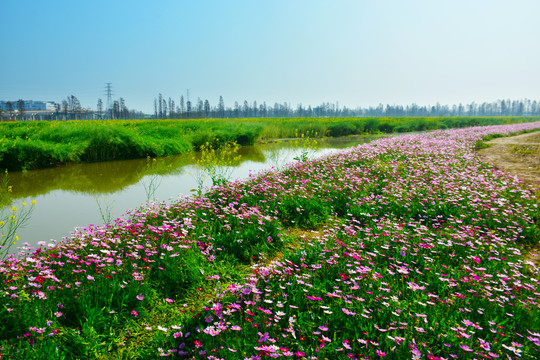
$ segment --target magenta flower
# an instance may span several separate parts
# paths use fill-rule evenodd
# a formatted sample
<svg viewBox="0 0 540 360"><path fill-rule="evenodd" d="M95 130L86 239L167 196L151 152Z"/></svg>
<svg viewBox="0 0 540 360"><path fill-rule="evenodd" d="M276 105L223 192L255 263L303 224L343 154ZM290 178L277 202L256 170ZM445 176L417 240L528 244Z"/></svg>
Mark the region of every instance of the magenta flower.
<svg viewBox="0 0 540 360"><path fill-rule="evenodd" d="M269 333L267 332L263 334L260 332L258 332L258 334L260 337L261 338L257 341L260 343L267 341L269 338Z"/></svg>
<svg viewBox="0 0 540 360"><path fill-rule="evenodd" d="M342 311L347 315L355 316L357 313L347 310L349 309L343 308L342 307Z"/></svg>

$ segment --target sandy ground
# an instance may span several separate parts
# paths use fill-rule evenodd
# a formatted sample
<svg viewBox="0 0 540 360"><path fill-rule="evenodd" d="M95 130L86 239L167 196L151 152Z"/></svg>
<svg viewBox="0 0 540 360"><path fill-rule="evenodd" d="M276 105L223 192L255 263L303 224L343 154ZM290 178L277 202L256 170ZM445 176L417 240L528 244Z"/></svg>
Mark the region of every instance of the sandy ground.
<svg viewBox="0 0 540 360"><path fill-rule="evenodd" d="M540 195L540 132L534 132L516 136L497 138L486 143L491 146L480 151L487 161L500 168L501 168L523 180L524 182L535 190L537 195ZM525 259L532 262L540 269L540 243L537 244L531 248Z"/></svg>
<svg viewBox="0 0 540 360"><path fill-rule="evenodd" d="M537 188L540 188L540 132L534 132L516 136L497 138L487 142L490 146L480 152L489 162L497 166L522 179L527 183Z"/></svg>

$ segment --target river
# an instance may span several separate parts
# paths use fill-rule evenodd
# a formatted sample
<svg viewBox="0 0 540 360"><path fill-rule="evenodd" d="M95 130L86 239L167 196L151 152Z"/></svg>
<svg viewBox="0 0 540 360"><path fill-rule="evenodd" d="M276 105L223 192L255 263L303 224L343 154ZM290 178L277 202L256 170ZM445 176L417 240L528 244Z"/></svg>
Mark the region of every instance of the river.
<svg viewBox="0 0 540 360"><path fill-rule="evenodd" d="M4 214L9 213L11 206L20 207L23 202L30 204L33 199L36 203L29 222L17 232L20 240L10 251L15 254L18 250L16 246L23 246L25 242L32 246L37 246L38 242L48 242L59 241L70 234L76 227L92 224L103 224L105 219L121 217L130 209L138 208L148 201L172 202L180 196L192 195L198 188L196 178L197 170L193 154L188 154L154 159L141 159L81 164L71 164L53 168L9 173L9 183L13 185L12 202L9 206L2 209ZM281 168L298 156L302 150L292 141L279 141L279 142L242 147L239 151L240 159L237 165L231 168L231 180L243 179L262 170L272 168ZM371 141L378 137L374 136L355 136L351 137L326 139L316 151L310 149L309 157L316 157L340 149ZM211 185L208 179L204 183L205 187Z"/></svg>

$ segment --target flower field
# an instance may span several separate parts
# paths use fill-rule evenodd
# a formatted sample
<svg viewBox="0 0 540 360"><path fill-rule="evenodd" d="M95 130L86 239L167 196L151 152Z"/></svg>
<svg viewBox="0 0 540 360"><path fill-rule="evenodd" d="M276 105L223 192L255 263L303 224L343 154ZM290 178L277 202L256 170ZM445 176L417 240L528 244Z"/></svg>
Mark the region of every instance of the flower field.
<svg viewBox="0 0 540 360"><path fill-rule="evenodd" d="M540 122L523 124L466 128L382 139L317 159L296 162L281 171L270 171L210 189L203 197L186 197L171 205L157 204L135 210L110 225L81 228L67 241L30 250L0 262L0 355L11 358L153 358L160 356L202 359L381 359L537 359L540 355L540 271L534 264L523 260L528 248L540 240L540 212L533 188L483 162L474 149L482 139L540 128Z"/></svg>

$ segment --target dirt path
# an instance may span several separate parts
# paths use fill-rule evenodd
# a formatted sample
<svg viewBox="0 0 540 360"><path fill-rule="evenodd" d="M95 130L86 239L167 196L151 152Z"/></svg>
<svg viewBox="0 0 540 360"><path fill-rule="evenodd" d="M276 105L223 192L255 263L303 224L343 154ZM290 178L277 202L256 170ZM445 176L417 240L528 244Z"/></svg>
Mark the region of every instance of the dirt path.
<svg viewBox="0 0 540 360"><path fill-rule="evenodd" d="M530 186L535 189L537 195L540 195L540 132L534 132L516 136L497 138L486 143L491 146L480 151L487 161L498 167L502 168L521 179ZM525 261L531 261L540 269L540 243L532 247L525 257Z"/></svg>
<svg viewBox="0 0 540 360"><path fill-rule="evenodd" d="M534 132L516 136L497 138L486 143L491 146L480 151L487 161L506 170L510 173L517 176L521 179L537 188L540 188L540 132Z"/></svg>

